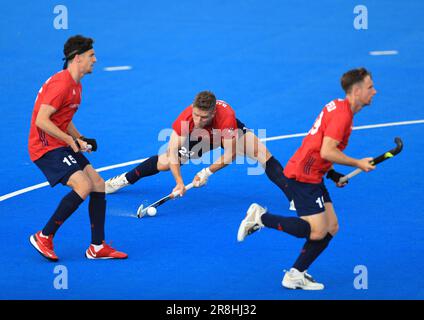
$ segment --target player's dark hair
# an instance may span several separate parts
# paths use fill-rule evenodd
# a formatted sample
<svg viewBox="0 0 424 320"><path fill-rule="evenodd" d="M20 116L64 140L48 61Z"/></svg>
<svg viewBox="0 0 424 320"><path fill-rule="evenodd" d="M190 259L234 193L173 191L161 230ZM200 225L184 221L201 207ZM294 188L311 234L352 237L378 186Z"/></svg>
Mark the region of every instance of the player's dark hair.
<svg viewBox="0 0 424 320"><path fill-rule="evenodd" d="M341 85L345 93L350 93L351 89L354 84L362 82L365 78L365 77L370 76L371 78L371 74L369 71L362 67L363 68L359 68L350 70L343 74L341 78Z"/></svg>
<svg viewBox="0 0 424 320"><path fill-rule="evenodd" d="M63 69L66 69L67 65L67 63L73 59L77 54L81 54L93 48L93 46L94 40L91 38L85 37L81 35L76 35L69 38L64 45L64 47L63 51L65 58L62 60L66 60L65 61Z"/></svg>
<svg viewBox="0 0 424 320"><path fill-rule="evenodd" d="M196 95L195 99L193 103L193 108L197 108L201 110L208 111L210 111L214 109L216 105L216 98L214 94L212 92L208 91L202 91Z"/></svg>

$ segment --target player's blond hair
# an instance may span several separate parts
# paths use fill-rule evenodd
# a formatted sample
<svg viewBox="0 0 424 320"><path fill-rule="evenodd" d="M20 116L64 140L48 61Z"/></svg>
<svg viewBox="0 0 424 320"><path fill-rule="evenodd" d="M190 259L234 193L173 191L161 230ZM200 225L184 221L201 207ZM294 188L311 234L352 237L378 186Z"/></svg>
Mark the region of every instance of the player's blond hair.
<svg viewBox="0 0 424 320"><path fill-rule="evenodd" d="M203 91L199 93L198 93L195 98L193 104L193 108L197 108L201 110L208 111L213 111L216 105L216 98L214 94L210 91Z"/></svg>

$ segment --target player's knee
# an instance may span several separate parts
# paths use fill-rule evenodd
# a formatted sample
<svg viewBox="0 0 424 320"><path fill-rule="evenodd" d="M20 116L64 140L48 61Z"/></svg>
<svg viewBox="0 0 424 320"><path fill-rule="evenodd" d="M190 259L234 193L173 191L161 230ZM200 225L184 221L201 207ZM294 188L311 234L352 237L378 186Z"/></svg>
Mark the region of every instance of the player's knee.
<svg viewBox="0 0 424 320"><path fill-rule="evenodd" d="M169 168L169 164L168 163L164 163L158 162L157 165L157 170L160 171L167 171L171 168Z"/></svg>
<svg viewBox="0 0 424 320"><path fill-rule="evenodd" d="M333 236L338 233L339 229L339 227L338 223L336 223L331 225L330 225L328 229L328 232Z"/></svg>
<svg viewBox="0 0 424 320"><path fill-rule="evenodd" d="M73 184L72 187L75 192L79 194L81 198L85 199L94 189L94 186L90 179L86 178L82 178L84 179L80 179Z"/></svg>
<svg viewBox="0 0 424 320"><path fill-rule="evenodd" d="M157 165L156 167L158 171L168 171L170 168L170 163L169 165L170 160L169 156L167 154L163 154L158 157Z"/></svg>
<svg viewBox="0 0 424 320"><path fill-rule="evenodd" d="M105 182L103 178L99 176L95 178L91 181L92 183L92 191L99 192L104 192L105 190Z"/></svg>
<svg viewBox="0 0 424 320"><path fill-rule="evenodd" d="M320 240L324 239L328 232L326 228L320 227L321 228L316 228L311 230L311 233L309 239L312 240Z"/></svg>

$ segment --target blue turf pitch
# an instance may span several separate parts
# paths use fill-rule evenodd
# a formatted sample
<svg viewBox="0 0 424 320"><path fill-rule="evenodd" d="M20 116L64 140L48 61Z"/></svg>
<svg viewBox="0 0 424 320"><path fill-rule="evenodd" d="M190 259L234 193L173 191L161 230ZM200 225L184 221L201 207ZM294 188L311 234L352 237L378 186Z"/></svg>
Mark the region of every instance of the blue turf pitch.
<svg viewBox="0 0 424 320"><path fill-rule="evenodd" d="M208 88L232 105L240 119L253 129L266 129L268 137L307 132L324 104L343 95L339 85L340 75L349 68L364 66L372 71L377 94L372 105L354 118L354 126L424 119L424 64L422 59L424 30L422 15L424 2L366 1L369 22L367 31L353 28L355 1L188 1L178 2L165 0L160 2L148 1L91 2L67 1L69 30L56 30L53 26L55 1L31 2L23 1L3 2L0 14L1 116L0 196L46 181L40 171L30 162L27 151L27 139L31 114L37 91L49 76L61 69L62 45L69 36L80 33L94 38L98 62L93 74L83 79L83 101L74 121L82 133L98 139L99 151L88 158L98 168L147 157L156 153L163 144L157 137L161 129L168 128L182 109L189 105L197 92ZM174 187L170 172L154 176L108 198L107 239L131 256L125 261L88 261L83 257L90 240L87 204L83 204L60 230L55 239L56 251L61 260L56 264L49 263L40 257L29 244L28 237L43 226L67 190L63 187L37 189L0 202L0 299L420 299L424 299L423 261L423 172L422 167L423 123L353 131L346 153L355 157L374 156L392 147L394 136L401 136L406 146L399 156L381 165L374 173L357 175L344 190L328 184L340 222L340 232L309 272L327 286L323 292L288 291L280 287L284 269L290 268L304 242L273 230L261 230L240 244L236 240L238 226L251 202L261 203L277 214L292 215L282 194L264 175L247 176L248 165L233 165L211 177L207 187L188 192L185 198L165 204L156 217L139 220L129 217L141 203L156 201ZM301 143L301 137L267 142L268 149L284 164ZM366 265L368 272L368 290L354 289L355 266ZM64 265L68 271L68 290L56 290L54 267ZM187 183L202 166L188 165L181 169ZM368 53L375 50L397 50L400 54L391 56L372 56ZM131 65L131 71L105 72L103 67ZM108 178L130 167L102 172L103 177ZM345 174L352 169L338 167Z"/></svg>

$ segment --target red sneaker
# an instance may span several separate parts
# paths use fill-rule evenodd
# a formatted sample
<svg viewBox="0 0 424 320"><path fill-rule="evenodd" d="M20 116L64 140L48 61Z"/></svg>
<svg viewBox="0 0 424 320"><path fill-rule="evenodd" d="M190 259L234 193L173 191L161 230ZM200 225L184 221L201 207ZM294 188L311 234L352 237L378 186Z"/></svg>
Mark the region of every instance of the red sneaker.
<svg viewBox="0 0 424 320"><path fill-rule="evenodd" d="M93 247L92 243L86 251L86 257L89 259L125 259L129 256L127 254L116 250L109 245L105 243L105 241L102 242L103 248L96 252L94 246Z"/></svg>
<svg viewBox="0 0 424 320"><path fill-rule="evenodd" d="M42 235L41 236L41 231L40 231L35 234L30 236L30 242L34 247L42 256L51 261L58 261L58 258L55 253L53 249L53 235L46 237Z"/></svg>

